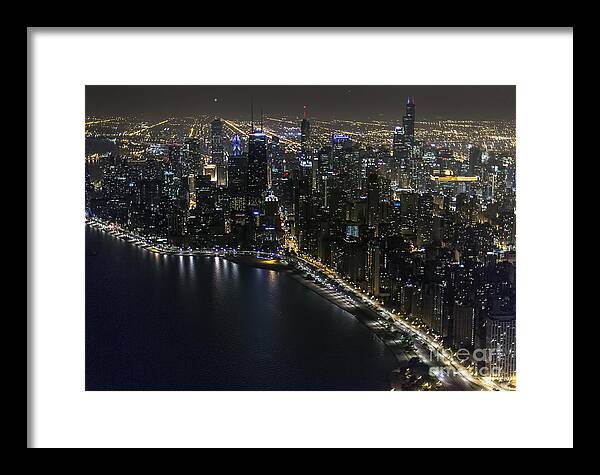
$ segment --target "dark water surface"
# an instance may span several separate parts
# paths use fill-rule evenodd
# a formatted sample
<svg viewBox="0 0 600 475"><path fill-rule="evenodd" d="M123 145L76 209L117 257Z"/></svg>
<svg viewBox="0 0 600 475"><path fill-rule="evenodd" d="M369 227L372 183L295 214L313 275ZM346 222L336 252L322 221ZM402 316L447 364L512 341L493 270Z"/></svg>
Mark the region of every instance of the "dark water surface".
<svg viewBox="0 0 600 475"><path fill-rule="evenodd" d="M371 332L351 315L284 274L236 264L221 258L165 256L153 254L96 229L86 228L86 390L386 390L390 388L389 377L396 364L394 356Z"/></svg>

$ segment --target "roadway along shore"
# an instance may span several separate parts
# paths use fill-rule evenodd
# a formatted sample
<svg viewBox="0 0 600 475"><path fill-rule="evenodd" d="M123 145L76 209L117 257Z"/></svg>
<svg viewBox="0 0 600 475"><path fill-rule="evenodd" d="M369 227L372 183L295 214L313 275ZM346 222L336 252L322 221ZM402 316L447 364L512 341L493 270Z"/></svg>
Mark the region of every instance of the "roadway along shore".
<svg viewBox="0 0 600 475"><path fill-rule="evenodd" d="M370 330L392 352L399 364L398 371L410 367L420 367L423 377L427 378L428 368L441 364L431 358L427 346L419 342L411 335L399 328L362 300L340 288L333 280L323 275L318 270L306 267L303 269L291 264L295 260L286 257L267 259L260 258L250 255L226 255L224 258L238 264L282 272L299 283L352 315ZM458 375L443 375L438 378L444 390L478 390L479 388ZM392 376L392 386L396 389L401 389L400 385L393 383L397 378Z"/></svg>
<svg viewBox="0 0 600 475"><path fill-rule="evenodd" d="M350 313L374 332L392 351L401 364L405 364L411 353L428 366L441 366L450 370L438 377L446 390L483 390L502 389L492 382L484 382L470 374L468 370L452 359L451 353L442 346L440 342L432 340L429 336L372 300L352 287L328 269L322 269L302 256L293 257L251 252L232 252L223 249L217 250L183 250L150 241L123 228L96 218L88 218L85 223L94 228L102 230L120 239L157 254L188 256L220 256L242 265L249 265L263 269L288 272L293 275L291 263L297 267L295 277L299 282ZM407 348L404 341L398 337L399 333L409 338L413 344L412 348ZM401 350L393 347L401 345ZM433 358L432 354L439 355Z"/></svg>
<svg viewBox="0 0 600 475"><path fill-rule="evenodd" d="M467 369L454 360L450 352L444 348L440 342L433 340L430 336L386 309L379 303L352 287L326 267L322 269L302 256L298 256L294 259L305 269L309 269L313 274L332 283L346 295L351 295L355 303L361 308L377 316L386 329L392 328L400 331L411 338L420 360L430 366L442 367L447 370L440 375L440 380L447 390L503 390L493 382L484 382L470 374Z"/></svg>

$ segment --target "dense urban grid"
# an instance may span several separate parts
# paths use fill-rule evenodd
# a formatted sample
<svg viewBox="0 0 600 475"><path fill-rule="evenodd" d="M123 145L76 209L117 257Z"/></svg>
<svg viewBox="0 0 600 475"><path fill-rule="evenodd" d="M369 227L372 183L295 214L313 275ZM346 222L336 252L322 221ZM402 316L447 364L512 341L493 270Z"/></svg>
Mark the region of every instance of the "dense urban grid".
<svg viewBox="0 0 600 475"><path fill-rule="evenodd" d="M166 118L152 123L133 117L87 117L86 130L86 216L131 233L153 252L188 254L199 252L234 253L248 251L293 259L336 279L436 342L474 376L505 390L516 387L515 267L516 263L515 216L515 121L417 120L415 100L410 96L398 114L399 121L316 120L305 107L302 117L272 117L254 109L249 120L207 116ZM103 150L93 144L110 144Z"/></svg>

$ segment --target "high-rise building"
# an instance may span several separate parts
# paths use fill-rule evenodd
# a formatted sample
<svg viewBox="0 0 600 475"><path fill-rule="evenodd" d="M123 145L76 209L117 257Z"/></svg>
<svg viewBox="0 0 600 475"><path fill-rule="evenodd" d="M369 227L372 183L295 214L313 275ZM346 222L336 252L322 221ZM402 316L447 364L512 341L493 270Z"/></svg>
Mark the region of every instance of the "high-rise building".
<svg viewBox="0 0 600 475"><path fill-rule="evenodd" d="M234 157L238 157L242 154L242 150L241 141L239 135L236 134L233 138L231 142L232 156Z"/></svg>
<svg viewBox="0 0 600 475"><path fill-rule="evenodd" d="M246 186L247 206L251 212L259 210L262 202L263 194L267 189L267 135L263 132L255 131L249 135L248 150L247 182Z"/></svg>
<svg viewBox="0 0 600 475"><path fill-rule="evenodd" d="M379 236L379 224L381 219L380 196L380 180L376 171L373 169L368 173L367 184L367 211L368 225L374 229L374 235Z"/></svg>
<svg viewBox="0 0 600 475"><path fill-rule="evenodd" d="M408 188L410 185L410 143L405 131L404 127L399 126L395 128L393 137L392 164L391 178L396 184L402 188Z"/></svg>
<svg viewBox="0 0 600 475"><path fill-rule="evenodd" d="M213 164L218 165L223 165L224 152L223 145L223 125L222 121L218 117L211 122L211 140L210 145L211 159Z"/></svg>
<svg viewBox="0 0 600 475"><path fill-rule="evenodd" d="M415 122L415 106L413 96L408 97L406 107L406 112L403 118L403 125L405 134L411 146L414 142Z"/></svg>
<svg viewBox="0 0 600 475"><path fill-rule="evenodd" d="M303 157L310 157L310 123L307 116L307 109L304 105L304 116L301 122L301 153Z"/></svg>
<svg viewBox="0 0 600 475"><path fill-rule="evenodd" d="M455 304L453 310L453 346L457 349L466 349L470 350L474 348L476 333L475 324L476 326L475 312L473 307L469 305Z"/></svg>
<svg viewBox="0 0 600 475"><path fill-rule="evenodd" d="M469 145L469 158L468 156L469 173L471 176L480 175L481 173L481 168L482 160L481 162L482 154L481 149L477 146L473 145Z"/></svg>
<svg viewBox="0 0 600 475"><path fill-rule="evenodd" d="M226 166L226 156L223 144L223 124L221 120L217 118L211 122L211 145L210 149L211 153L211 162L216 166L216 181L219 186L226 186L227 179Z"/></svg>
<svg viewBox="0 0 600 475"><path fill-rule="evenodd" d="M330 166L334 172L344 171L347 170L352 153L352 142L348 134L332 134L332 141Z"/></svg>
<svg viewBox="0 0 600 475"><path fill-rule="evenodd" d="M303 250L307 250L309 243L308 236L310 215L311 211L310 202L310 190L311 192L309 176L300 176L296 183L295 192L295 214L296 236L299 248Z"/></svg>
<svg viewBox="0 0 600 475"><path fill-rule="evenodd" d="M246 191L247 169L247 158L242 154L241 149L239 154L234 154L228 161L228 190L230 209L233 213L244 213L246 206ZM234 140L233 149L236 150L235 143L236 136L239 142L239 137L235 135Z"/></svg>
<svg viewBox="0 0 600 475"><path fill-rule="evenodd" d="M432 241L433 235L434 205L432 196L429 194L419 194L418 197L417 226L416 225L417 233L417 243L420 248Z"/></svg>
<svg viewBox="0 0 600 475"><path fill-rule="evenodd" d="M265 198L264 228L267 231L269 231L275 234L275 232L280 230L279 207L279 201L277 197L270 191Z"/></svg>
<svg viewBox="0 0 600 475"><path fill-rule="evenodd" d="M374 296L378 297L380 293L380 286L381 258L380 244L378 240L374 239L369 241L367 256L367 265L366 276L368 280L368 286L369 290Z"/></svg>
<svg viewBox="0 0 600 475"><path fill-rule="evenodd" d="M490 377L497 380L505 382L512 382L516 377L516 321L514 315L492 315L487 320L485 324L486 328L486 345L487 367Z"/></svg>
<svg viewBox="0 0 600 475"><path fill-rule="evenodd" d="M168 168L173 172L175 176L181 178L183 169L182 168L182 163L181 144L169 143L167 146L167 160Z"/></svg>
<svg viewBox="0 0 600 475"><path fill-rule="evenodd" d="M280 180L283 169L281 150L280 138L274 135L272 136L268 144L267 153L267 164L268 170L267 183L268 189L273 190L278 188L280 184Z"/></svg>

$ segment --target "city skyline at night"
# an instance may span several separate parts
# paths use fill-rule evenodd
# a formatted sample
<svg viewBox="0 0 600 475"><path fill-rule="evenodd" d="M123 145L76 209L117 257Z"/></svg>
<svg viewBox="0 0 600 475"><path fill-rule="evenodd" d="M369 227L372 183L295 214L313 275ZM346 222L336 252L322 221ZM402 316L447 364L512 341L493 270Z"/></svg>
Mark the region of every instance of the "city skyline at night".
<svg viewBox="0 0 600 475"><path fill-rule="evenodd" d="M516 147L514 86L86 86L85 207L91 250L86 258L95 267L88 280L106 282L121 279L121 286L106 292L107 298L130 286L129 295L152 287L154 305L143 311L145 303L128 297L115 307L132 306L124 321L157 322L140 335L137 322L128 340L117 332L120 358L105 358L114 351L106 337L122 325L110 326L100 297L94 293L86 326L86 386L92 390L171 389L322 390L375 389L412 390L516 390ZM366 330L373 348L352 351L353 363L339 363L336 356L364 344ZM232 341L231 354L212 346L211 332ZM230 363L241 353L255 363L251 369ZM115 270L98 258L115 254ZM140 251L139 255L111 242L111 238ZM342 320L360 324L349 334ZM116 271L119 260L131 260L131 265ZM300 309L315 297L314 308ZM322 343L313 333L324 331ZM329 344L340 347L331 354ZM136 276L135 269L148 268Z"/></svg>

